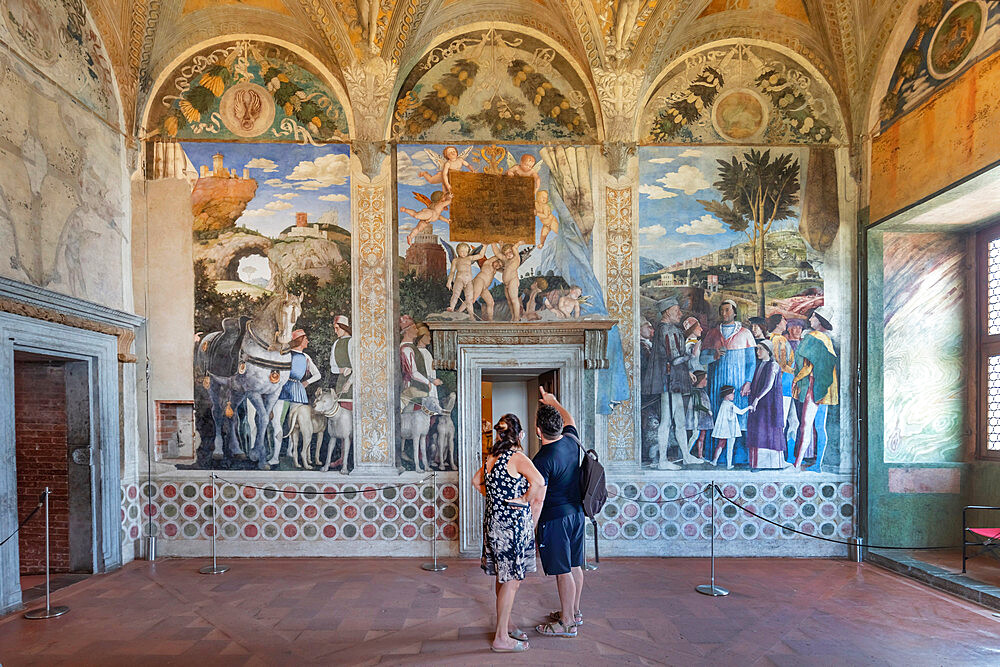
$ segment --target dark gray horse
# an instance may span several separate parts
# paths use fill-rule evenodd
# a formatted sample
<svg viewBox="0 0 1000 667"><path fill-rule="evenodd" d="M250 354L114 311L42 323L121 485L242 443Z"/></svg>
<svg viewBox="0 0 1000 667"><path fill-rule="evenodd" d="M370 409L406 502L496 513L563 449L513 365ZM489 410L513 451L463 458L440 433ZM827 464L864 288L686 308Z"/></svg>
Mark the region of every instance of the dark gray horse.
<svg viewBox="0 0 1000 667"><path fill-rule="evenodd" d="M280 292L269 299L250 321L242 339L235 373L227 376L207 372L210 382L209 387L215 431L213 459L220 460L224 457L222 432L224 422L227 426L230 456L240 461L247 458L239 447L237 428L236 409L246 398L253 407L256 430L249 457L258 464L258 469L269 469L264 443L269 414L277 401L282 387L289 377L291 358L288 347L295 323L301 312L301 296ZM199 347L198 363L201 368L208 369L210 362L206 357L213 348L213 343L224 332L213 332L203 338Z"/></svg>

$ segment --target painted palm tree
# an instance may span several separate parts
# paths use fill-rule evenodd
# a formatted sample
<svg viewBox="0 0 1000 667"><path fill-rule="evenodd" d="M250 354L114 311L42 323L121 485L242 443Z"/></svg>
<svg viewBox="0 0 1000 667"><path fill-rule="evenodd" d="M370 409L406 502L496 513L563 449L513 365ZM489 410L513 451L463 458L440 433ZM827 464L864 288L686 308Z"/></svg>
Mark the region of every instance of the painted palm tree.
<svg viewBox="0 0 1000 667"><path fill-rule="evenodd" d="M697 200L706 210L716 216L733 231L743 232L750 242L759 316L765 317L764 273L765 269L765 239L773 224L794 217L799 200L799 162L791 153L779 154L772 161L770 150L760 151L752 149L740 158L734 155L731 161L719 160L718 180L712 186L721 194L721 200Z"/></svg>

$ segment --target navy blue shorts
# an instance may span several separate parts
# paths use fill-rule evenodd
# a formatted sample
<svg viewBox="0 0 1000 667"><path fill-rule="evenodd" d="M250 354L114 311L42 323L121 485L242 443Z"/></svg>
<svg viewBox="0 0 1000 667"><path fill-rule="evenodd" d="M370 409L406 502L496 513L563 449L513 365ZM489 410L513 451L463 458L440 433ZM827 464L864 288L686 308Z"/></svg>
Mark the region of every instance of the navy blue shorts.
<svg viewBox="0 0 1000 667"><path fill-rule="evenodd" d="M564 516L545 521L540 521L537 528L536 541L543 570L546 575L557 575L569 573L572 567L582 567L584 562L585 516L581 510Z"/></svg>

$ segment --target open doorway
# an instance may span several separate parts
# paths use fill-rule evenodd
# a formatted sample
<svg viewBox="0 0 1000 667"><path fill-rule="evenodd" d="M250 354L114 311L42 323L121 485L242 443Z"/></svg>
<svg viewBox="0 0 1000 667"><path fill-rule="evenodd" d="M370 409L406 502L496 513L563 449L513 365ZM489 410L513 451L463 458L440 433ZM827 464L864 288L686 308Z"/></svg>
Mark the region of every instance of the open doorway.
<svg viewBox="0 0 1000 667"><path fill-rule="evenodd" d="M23 520L42 498L45 488L49 489L49 564L52 590L77 582L94 572L94 519L92 515L92 476L90 439L91 429L90 382L87 362L18 351L14 355L15 461L18 517ZM22 604L44 596L44 578L46 559L46 535L44 508L18 532L18 562L21 581Z"/></svg>
<svg viewBox="0 0 1000 667"><path fill-rule="evenodd" d="M484 369L482 376L482 389L481 393L483 422L483 455L492 443L492 425L504 414L511 413L519 417L525 433L525 453L532 458L538 451L540 443L535 432L535 412L540 396L539 386L559 397L559 369L513 369Z"/></svg>

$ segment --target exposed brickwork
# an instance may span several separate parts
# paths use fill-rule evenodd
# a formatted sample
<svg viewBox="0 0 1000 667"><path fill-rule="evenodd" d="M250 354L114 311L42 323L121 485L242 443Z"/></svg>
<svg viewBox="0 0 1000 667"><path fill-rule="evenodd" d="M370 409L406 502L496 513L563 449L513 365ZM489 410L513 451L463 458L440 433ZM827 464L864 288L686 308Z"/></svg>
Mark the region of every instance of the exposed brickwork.
<svg viewBox="0 0 1000 667"><path fill-rule="evenodd" d="M15 362L15 420L17 503L19 518L23 518L36 504L45 487L50 487L50 555L52 572L68 572L70 567L66 395L64 367L59 363ZM25 574L45 572L45 525L43 512L39 511L33 519L21 529L19 535L20 573Z"/></svg>
<svg viewBox="0 0 1000 667"><path fill-rule="evenodd" d="M190 458L194 456L193 445L193 401L156 401L156 430L155 455L157 460L185 458Z"/></svg>

